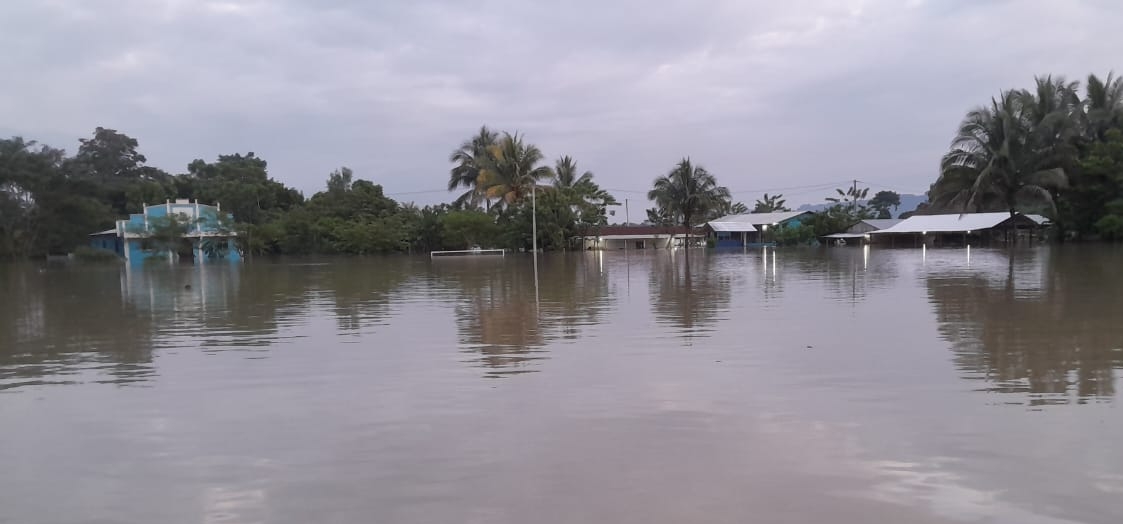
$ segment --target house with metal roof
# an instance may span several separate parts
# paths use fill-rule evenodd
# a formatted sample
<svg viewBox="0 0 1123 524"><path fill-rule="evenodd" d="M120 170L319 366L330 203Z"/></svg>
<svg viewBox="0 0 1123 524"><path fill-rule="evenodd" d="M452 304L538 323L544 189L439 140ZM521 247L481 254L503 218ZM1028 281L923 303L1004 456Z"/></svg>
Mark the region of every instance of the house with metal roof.
<svg viewBox="0 0 1123 524"><path fill-rule="evenodd" d="M763 243L769 241L768 230L784 227L795 227L810 219L813 213L809 211L791 211L785 212L732 214L708 222L705 226L715 240L715 247L740 247Z"/></svg>
<svg viewBox="0 0 1123 524"><path fill-rule="evenodd" d="M965 245L973 243L984 244L1015 241L1020 237L1030 238L1043 226L1037 220L1021 213L992 212L931 215L914 215L890 227L870 232L871 239L879 243L894 245L928 245L932 246L949 245Z"/></svg>
<svg viewBox="0 0 1123 524"><path fill-rule="evenodd" d="M859 245L870 242L872 232L890 228L900 223L905 219L865 219L849 227L843 232L826 235L823 237L829 245Z"/></svg>
<svg viewBox="0 0 1123 524"><path fill-rule="evenodd" d="M591 235L583 237L583 249L623 250L639 250L690 246L700 243L704 237L703 233L697 230L692 232L681 226L604 226L590 230Z"/></svg>

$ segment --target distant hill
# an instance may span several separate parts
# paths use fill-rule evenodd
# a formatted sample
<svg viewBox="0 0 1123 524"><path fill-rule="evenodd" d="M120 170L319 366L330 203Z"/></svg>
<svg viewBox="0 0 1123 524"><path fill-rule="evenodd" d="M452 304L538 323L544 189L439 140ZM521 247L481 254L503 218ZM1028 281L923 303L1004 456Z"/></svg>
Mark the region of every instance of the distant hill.
<svg viewBox="0 0 1123 524"><path fill-rule="evenodd" d="M906 194L900 194L901 202L899 208L894 211L894 218L896 218L899 214L915 210L920 204L926 202L928 198L924 195ZM820 204L805 204L796 209L798 211L821 211L826 209L833 204L825 203Z"/></svg>

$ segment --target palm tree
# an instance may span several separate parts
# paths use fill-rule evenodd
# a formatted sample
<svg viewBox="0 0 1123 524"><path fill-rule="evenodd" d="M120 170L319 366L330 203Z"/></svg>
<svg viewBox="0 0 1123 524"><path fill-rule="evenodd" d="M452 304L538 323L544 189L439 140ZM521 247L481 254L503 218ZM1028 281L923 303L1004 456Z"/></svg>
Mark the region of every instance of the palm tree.
<svg viewBox="0 0 1123 524"><path fill-rule="evenodd" d="M479 186L487 199L499 199L501 204L509 206L525 199L537 185L538 181L553 176L550 168L539 163L545 158L537 146L525 143L519 134L504 133L503 137L487 149L489 153L485 167L481 172Z"/></svg>
<svg viewBox="0 0 1123 524"><path fill-rule="evenodd" d="M1104 140L1107 130L1123 127L1123 78L1115 76L1110 72L1104 81L1093 74L1088 77L1084 104L1085 132L1088 139L1095 139Z"/></svg>
<svg viewBox="0 0 1123 524"><path fill-rule="evenodd" d="M745 214L749 212L748 207L742 202L734 202L730 199L722 199L718 204L714 206L704 218L708 221L717 219L725 216L732 215Z"/></svg>
<svg viewBox="0 0 1123 524"><path fill-rule="evenodd" d="M457 205L463 207L477 207L488 202L483 190L479 185L481 171L488 163L489 150L497 143L498 134L487 127L482 125L477 135L462 143L460 147L452 152L448 160L456 165L450 171L448 190L453 191L459 188L468 188L468 190L453 202Z"/></svg>
<svg viewBox="0 0 1123 524"><path fill-rule="evenodd" d="M694 224L694 219L707 216L712 210L731 198L729 190L725 187L717 185L716 178L702 167L693 165L689 158L684 158L668 174L655 179L652 190L648 194L648 198L655 202L657 209L670 216L689 230Z"/></svg>
<svg viewBox="0 0 1123 524"><path fill-rule="evenodd" d="M577 203L583 203L602 205L613 205L617 203L615 198L596 184L593 173L589 171L580 174L575 162L570 156L563 156L556 161L554 169L554 188L566 194Z"/></svg>
<svg viewBox="0 0 1123 524"><path fill-rule="evenodd" d="M762 198L756 201L752 213L764 213L790 211L790 210L786 205L786 201L782 198L782 194L770 195L765 193Z"/></svg>
<svg viewBox="0 0 1123 524"><path fill-rule="evenodd" d="M987 107L976 108L967 114L941 163L941 175L929 192L934 208L937 203L949 210L971 212L1004 209L1014 215L1019 207L1037 205L1056 212L1051 191L1062 189L1067 185L1067 178L1061 165L1068 135L1062 120L1071 114L1070 98L1066 92L1074 84L1064 84L1063 79L1039 79L1037 93L1010 90L1004 92Z"/></svg>

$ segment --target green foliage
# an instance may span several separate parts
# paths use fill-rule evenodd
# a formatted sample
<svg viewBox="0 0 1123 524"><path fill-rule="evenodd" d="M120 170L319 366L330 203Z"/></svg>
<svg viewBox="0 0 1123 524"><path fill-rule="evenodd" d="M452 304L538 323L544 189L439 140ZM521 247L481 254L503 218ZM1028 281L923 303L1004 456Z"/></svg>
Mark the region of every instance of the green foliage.
<svg viewBox="0 0 1123 524"><path fill-rule="evenodd" d="M1112 129L1105 132L1102 140L1093 141L1089 145L1072 174L1072 189L1065 194L1066 208L1070 226L1080 233L1094 233L1103 235L1103 230L1098 224L1100 220L1112 214L1109 208L1109 204L1123 197L1123 132L1119 129Z"/></svg>
<svg viewBox="0 0 1123 524"><path fill-rule="evenodd" d="M183 220L173 214L165 216L149 219L148 233L142 244L143 248L148 251L191 255L192 247L190 241L184 237L192 227L191 222Z"/></svg>
<svg viewBox="0 0 1123 524"><path fill-rule="evenodd" d="M189 196L201 201L221 204L224 211L232 213L241 223L260 224L302 203L303 198L299 193L268 177L266 161L251 152L247 154L219 155L217 162L209 163L197 159L188 165Z"/></svg>
<svg viewBox="0 0 1123 524"><path fill-rule="evenodd" d="M705 221L714 220L725 216L737 214L744 214L749 212L748 207L742 202L733 202L731 198L721 198L717 203L707 214L704 218Z"/></svg>
<svg viewBox="0 0 1123 524"><path fill-rule="evenodd" d="M782 194L770 195L766 192L762 198L756 201L752 213L759 213L784 212L791 210L787 207Z"/></svg>
<svg viewBox="0 0 1123 524"><path fill-rule="evenodd" d="M445 239L444 246L450 249L466 249L476 246L487 248L494 247L497 241L498 229L494 217L479 211L451 211L443 217L441 237Z"/></svg>
<svg viewBox="0 0 1123 524"><path fill-rule="evenodd" d="M817 237L815 227L810 224L798 224L800 225L780 226L769 230L769 240L781 245L805 245L817 242Z"/></svg>
<svg viewBox="0 0 1123 524"><path fill-rule="evenodd" d="M501 207L512 207L527 199L539 182L553 175L549 167L540 165L544 157L537 146L525 142L523 137L518 134L504 133L503 137L495 144L488 148L488 154L484 161L477 187L481 188L488 199L496 199Z"/></svg>
<svg viewBox="0 0 1123 524"><path fill-rule="evenodd" d="M662 226L666 227L675 225L675 217L662 208L650 208L646 210L646 220L649 224L657 226Z"/></svg>
<svg viewBox="0 0 1123 524"><path fill-rule="evenodd" d="M1104 239L1114 241L1123 240L1123 216L1113 214L1101 217L1095 224L1095 229Z"/></svg>
<svg viewBox="0 0 1123 524"><path fill-rule="evenodd" d="M718 185L715 177L702 167L694 165L689 158L684 158L668 174L655 179L652 190L648 194L648 198L654 201L659 212L667 216L673 217L675 223L680 224L688 228L697 225L696 220L703 219L711 215L713 211L731 198L729 190L723 186Z"/></svg>
<svg viewBox="0 0 1123 524"><path fill-rule="evenodd" d="M876 212L876 218L885 219L893 218L892 214L900 205L900 195L893 191L880 191L873 196L868 202L868 206Z"/></svg>
<svg viewBox="0 0 1123 524"><path fill-rule="evenodd" d="M486 167L492 163L491 152L498 142L499 134L491 130L486 126L482 126L477 134L464 142L450 154L449 161L455 164L451 170L448 185L448 190L453 191L459 188L468 189L452 203L456 207L468 209L478 209L483 204L488 204L486 193L486 188L481 182L481 174Z"/></svg>

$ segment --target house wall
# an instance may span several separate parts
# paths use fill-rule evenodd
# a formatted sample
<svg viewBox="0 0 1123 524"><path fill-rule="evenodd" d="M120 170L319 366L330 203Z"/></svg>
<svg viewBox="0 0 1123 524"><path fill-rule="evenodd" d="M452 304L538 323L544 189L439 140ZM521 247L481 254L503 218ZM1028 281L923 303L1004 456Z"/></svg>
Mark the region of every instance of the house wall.
<svg viewBox="0 0 1123 524"><path fill-rule="evenodd" d="M104 235L99 235L91 236L89 245L94 248L112 251L119 255L123 255L122 242L115 234L106 234Z"/></svg>
<svg viewBox="0 0 1123 524"><path fill-rule="evenodd" d="M759 232L715 232L715 247L742 247L750 243L758 242Z"/></svg>
<svg viewBox="0 0 1123 524"><path fill-rule="evenodd" d="M217 242L225 242L226 250L222 260L234 262L242 261L242 255L238 252L232 235L212 236L207 234L223 233L219 207L181 201L173 203L158 204L145 207L144 213L131 214L128 219L118 221L118 235L132 235L132 237L118 238L119 246L116 251L124 256L132 264L142 263L155 257L168 257L167 252L153 252L142 249L144 239L136 237L145 235L153 221L172 215L189 224L187 236L191 238L193 256L197 262L218 260L214 257L208 257L202 247L202 241L198 235ZM232 220L230 215L226 213L225 218Z"/></svg>

